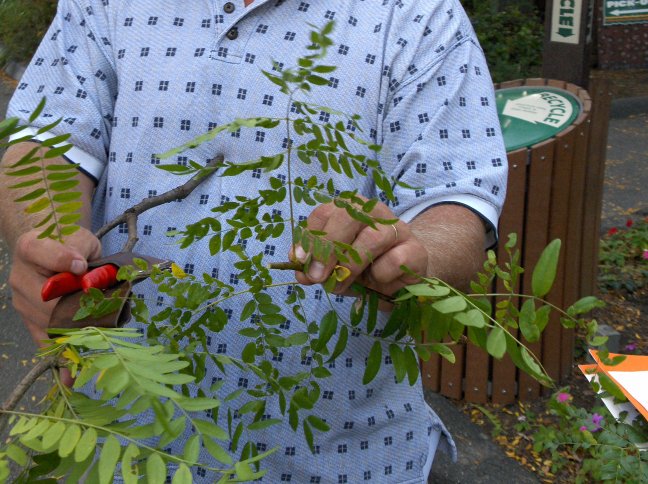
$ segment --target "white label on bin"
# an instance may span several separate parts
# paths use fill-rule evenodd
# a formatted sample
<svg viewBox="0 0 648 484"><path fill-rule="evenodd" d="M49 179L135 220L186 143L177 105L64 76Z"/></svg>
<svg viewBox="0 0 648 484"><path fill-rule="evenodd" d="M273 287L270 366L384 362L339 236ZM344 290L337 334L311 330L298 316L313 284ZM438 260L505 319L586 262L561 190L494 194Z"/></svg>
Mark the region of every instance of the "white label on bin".
<svg viewBox="0 0 648 484"><path fill-rule="evenodd" d="M551 23L551 32L550 41L555 42L573 44L578 44L580 37L580 29L582 6L582 0L554 0L553 5Z"/></svg>
<svg viewBox="0 0 648 484"><path fill-rule="evenodd" d="M559 128L565 124L571 118L573 111L572 105L567 98L552 92L540 92L521 97L514 100L508 100L503 110L503 114L507 116L519 119L535 124L539 123Z"/></svg>

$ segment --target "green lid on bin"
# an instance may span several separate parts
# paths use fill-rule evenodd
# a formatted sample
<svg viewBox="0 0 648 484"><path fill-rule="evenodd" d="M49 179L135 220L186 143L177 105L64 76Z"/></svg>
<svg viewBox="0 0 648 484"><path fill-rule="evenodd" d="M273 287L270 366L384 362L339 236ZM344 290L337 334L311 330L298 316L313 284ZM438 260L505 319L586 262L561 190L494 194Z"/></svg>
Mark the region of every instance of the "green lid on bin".
<svg viewBox="0 0 648 484"><path fill-rule="evenodd" d="M520 87L503 88L496 91L496 100L498 113L506 148L508 152L533 145L551 138L569 127L581 112L582 106L579 99L566 90L545 86L532 87L528 86L518 86Z"/></svg>

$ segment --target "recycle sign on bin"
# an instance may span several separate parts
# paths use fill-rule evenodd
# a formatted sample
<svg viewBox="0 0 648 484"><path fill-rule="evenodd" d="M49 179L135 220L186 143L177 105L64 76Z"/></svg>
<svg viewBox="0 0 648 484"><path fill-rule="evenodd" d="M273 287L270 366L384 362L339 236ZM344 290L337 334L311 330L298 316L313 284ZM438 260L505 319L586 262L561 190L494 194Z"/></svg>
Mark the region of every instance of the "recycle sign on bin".
<svg viewBox="0 0 648 484"><path fill-rule="evenodd" d="M496 100L498 113L507 152L530 146L553 137L570 126L582 111L582 106L580 100L567 90L545 86L534 87L520 86L496 90Z"/></svg>

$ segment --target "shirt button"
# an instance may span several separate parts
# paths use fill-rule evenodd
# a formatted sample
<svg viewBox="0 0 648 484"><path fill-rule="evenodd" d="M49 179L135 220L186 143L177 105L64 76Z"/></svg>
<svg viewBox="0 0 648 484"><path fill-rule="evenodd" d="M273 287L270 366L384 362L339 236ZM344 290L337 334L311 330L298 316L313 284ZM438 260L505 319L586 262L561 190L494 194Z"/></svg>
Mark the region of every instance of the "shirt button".
<svg viewBox="0 0 648 484"><path fill-rule="evenodd" d="M229 30L226 35L229 40L235 40L238 36L238 29L235 27Z"/></svg>
<svg viewBox="0 0 648 484"><path fill-rule="evenodd" d="M234 3L230 2L228 2L224 4L223 8L226 14L227 12L228 14L234 12L235 8L235 7Z"/></svg>

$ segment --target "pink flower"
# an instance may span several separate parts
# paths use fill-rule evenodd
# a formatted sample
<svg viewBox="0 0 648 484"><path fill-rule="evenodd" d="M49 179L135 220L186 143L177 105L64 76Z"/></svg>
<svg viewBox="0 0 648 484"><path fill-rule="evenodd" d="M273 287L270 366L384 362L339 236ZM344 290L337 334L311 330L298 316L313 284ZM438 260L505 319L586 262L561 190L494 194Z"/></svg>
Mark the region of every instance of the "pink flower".
<svg viewBox="0 0 648 484"><path fill-rule="evenodd" d="M648 260L648 249L644 249L643 252L642 257L644 260Z"/></svg>
<svg viewBox="0 0 648 484"><path fill-rule="evenodd" d="M618 229L616 227L612 227L614 228L609 229L607 233L608 236L612 236L618 233Z"/></svg>
<svg viewBox="0 0 648 484"><path fill-rule="evenodd" d="M587 426L583 426L585 425L582 426L578 429L582 432L588 430Z"/></svg>
<svg viewBox="0 0 648 484"><path fill-rule="evenodd" d="M568 402L571 398L571 395L567 393L561 392L560 394L559 392L556 398L559 403L564 403Z"/></svg>

